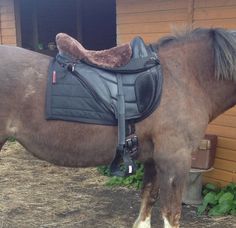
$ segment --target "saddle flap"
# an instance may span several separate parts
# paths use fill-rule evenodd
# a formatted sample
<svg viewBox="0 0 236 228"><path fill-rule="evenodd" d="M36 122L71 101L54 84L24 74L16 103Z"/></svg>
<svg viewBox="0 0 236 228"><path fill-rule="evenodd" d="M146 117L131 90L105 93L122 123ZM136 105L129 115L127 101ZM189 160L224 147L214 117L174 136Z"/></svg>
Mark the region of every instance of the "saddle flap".
<svg viewBox="0 0 236 228"><path fill-rule="evenodd" d="M85 80L81 77L76 76L70 71L66 68L62 67L61 63L55 62L53 61L50 66L48 78L47 88L46 105L46 120L59 120L74 121L78 122L99 124L112 125L116 125L117 122L112 112L107 110L106 106L102 103L95 97L93 92ZM103 90L105 88L101 87Z"/></svg>
<svg viewBox="0 0 236 228"><path fill-rule="evenodd" d="M112 86L109 86L109 87L104 79L108 78L111 85L113 84L116 91L117 89L115 85L116 85L115 76L113 78L114 82L112 84L112 74L98 69L82 63L78 63L76 66L75 71L76 72L78 73L80 78L86 83L88 88L93 95L96 100L100 103L104 105L108 110L113 112L115 111L113 106L112 105L112 101L111 90Z"/></svg>
<svg viewBox="0 0 236 228"><path fill-rule="evenodd" d="M135 92L137 99L137 104L139 112L142 113L146 111L144 110L147 110L151 102L152 101L153 101L155 93L155 86L156 86L154 78L152 74L141 74L137 79L135 83Z"/></svg>

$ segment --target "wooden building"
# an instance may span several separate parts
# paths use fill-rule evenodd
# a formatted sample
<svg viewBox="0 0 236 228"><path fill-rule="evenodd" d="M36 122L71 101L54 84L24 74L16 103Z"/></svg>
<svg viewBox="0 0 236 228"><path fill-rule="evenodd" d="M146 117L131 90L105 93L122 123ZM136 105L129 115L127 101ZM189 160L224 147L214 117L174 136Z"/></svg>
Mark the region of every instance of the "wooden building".
<svg viewBox="0 0 236 228"><path fill-rule="evenodd" d="M147 1L143 0L117 0L117 39L118 43L127 42L137 35L141 36L148 42L154 41L171 32L171 26L179 26L192 25L193 28L200 27L221 27L236 30L236 0L151 0ZM216 134L218 137L218 144L216 157L214 165L214 170L205 174L205 181L219 183L223 185L227 184L229 182L236 182L236 107L226 112L211 123L207 129L207 133Z"/></svg>
<svg viewBox="0 0 236 228"><path fill-rule="evenodd" d="M129 42L136 35L142 36L146 42L151 42L156 40L165 35L169 34L171 30L171 26L182 26L188 24L194 28L199 27L222 27L230 29L236 29L236 0L133 0L103 0L70 0L76 10L69 25L62 21L65 25L63 28L66 32L65 26L70 27L69 33L77 38L79 38L86 47L100 49L113 46L117 43ZM24 10L27 10L26 3L30 4L28 0L0 0L0 43L5 44L22 46L28 48L38 51L38 42L40 42L40 35L46 39L45 43L50 42L44 36L43 32L36 28L40 27L38 21L41 18L35 18L34 14L24 14ZM232 108L212 122L207 129L207 133L218 135L218 144L216 157L213 171L205 174L205 182L215 182L224 185L231 181L236 182L236 108ZM22 20L28 21L32 20L34 24L30 27L28 24L22 25ZM49 33L53 28L48 27L44 29ZM48 8L44 6L47 11L50 7L49 2L53 2L53 0L48 1ZM30 0L32 2L41 2L38 0ZM57 0L62 5L63 0ZM112 22L114 26L105 22ZM57 32L61 31L54 31L51 36ZM50 22L46 20L44 25ZM64 0L64 2L68 2L69 0ZM100 11L94 12L100 8ZM64 15L70 17L72 15Z"/></svg>

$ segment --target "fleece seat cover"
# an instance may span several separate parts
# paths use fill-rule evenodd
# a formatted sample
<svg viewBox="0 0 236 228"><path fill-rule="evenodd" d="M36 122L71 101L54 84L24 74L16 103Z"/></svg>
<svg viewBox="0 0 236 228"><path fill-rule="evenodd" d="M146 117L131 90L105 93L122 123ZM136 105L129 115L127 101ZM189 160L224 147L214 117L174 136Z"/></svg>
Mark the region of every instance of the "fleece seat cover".
<svg viewBox="0 0 236 228"><path fill-rule="evenodd" d="M122 44L112 48L100 51L88 50L83 47L80 42L68 35L64 33L59 33L56 37L56 43L60 54L65 54L75 59L76 60L80 60L88 62L95 65L100 65L100 66L112 68L113 67L119 67L125 65L129 62L132 55L131 45L127 43L128 44Z"/></svg>

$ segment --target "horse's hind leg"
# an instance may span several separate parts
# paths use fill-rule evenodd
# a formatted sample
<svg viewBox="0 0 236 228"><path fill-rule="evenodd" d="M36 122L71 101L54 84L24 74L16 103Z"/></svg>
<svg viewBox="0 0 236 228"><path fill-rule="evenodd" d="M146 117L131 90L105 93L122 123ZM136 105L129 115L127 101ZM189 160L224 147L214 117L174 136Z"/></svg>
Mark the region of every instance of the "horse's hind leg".
<svg viewBox="0 0 236 228"><path fill-rule="evenodd" d="M0 139L0 152L3 146L7 140L7 138L3 138L5 139Z"/></svg>
<svg viewBox="0 0 236 228"><path fill-rule="evenodd" d="M5 136L1 136L0 134L0 152L3 146L7 140L7 137Z"/></svg>
<svg viewBox="0 0 236 228"><path fill-rule="evenodd" d="M3 131L3 129L0 129L0 152L2 148L6 141L7 141L8 137L9 136L7 136L5 131ZM1 128L1 125L0 127Z"/></svg>
<svg viewBox="0 0 236 228"><path fill-rule="evenodd" d="M140 210L139 215L133 226L133 228L150 228L151 226L151 211L153 206L157 199L158 195L159 187L157 181L157 174L154 161L153 162L152 160L145 163L144 164L144 177L143 181L142 198L141 206Z"/></svg>
<svg viewBox="0 0 236 228"><path fill-rule="evenodd" d="M164 220L164 228L179 228L179 222L181 214L182 195L186 181L187 176L191 165L191 157L189 151L181 149L171 154L160 156L157 160L157 165L158 173L160 181L160 200L162 216Z"/></svg>

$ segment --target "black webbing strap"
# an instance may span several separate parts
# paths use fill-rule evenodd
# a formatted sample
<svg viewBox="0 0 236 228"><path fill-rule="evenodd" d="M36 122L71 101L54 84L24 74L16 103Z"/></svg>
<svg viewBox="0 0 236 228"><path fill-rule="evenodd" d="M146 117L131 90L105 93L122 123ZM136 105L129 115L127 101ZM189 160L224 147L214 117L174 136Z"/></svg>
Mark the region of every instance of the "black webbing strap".
<svg viewBox="0 0 236 228"><path fill-rule="evenodd" d="M117 74L117 82L118 90L117 97L118 103L117 107L118 117L118 147L124 146L125 144L125 109L125 101L123 89L123 84L122 79L120 74Z"/></svg>
<svg viewBox="0 0 236 228"><path fill-rule="evenodd" d="M118 144L115 157L110 166L110 170L112 175L119 176L124 176L129 175L136 171L136 167L134 162L130 156L130 155L126 147L126 133L125 112L125 103L123 89L123 85L121 75L117 74L118 89L117 98L118 106L117 104L117 109L118 129ZM123 172L120 168L120 162L123 157L124 167L125 165L125 169Z"/></svg>

